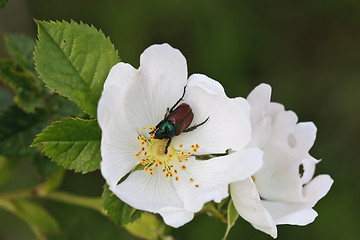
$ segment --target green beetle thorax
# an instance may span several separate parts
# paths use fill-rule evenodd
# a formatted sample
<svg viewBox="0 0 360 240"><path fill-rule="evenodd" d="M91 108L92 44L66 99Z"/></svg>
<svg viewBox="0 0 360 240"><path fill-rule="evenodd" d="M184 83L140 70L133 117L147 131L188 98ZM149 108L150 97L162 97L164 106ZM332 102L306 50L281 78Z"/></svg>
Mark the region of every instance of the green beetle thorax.
<svg viewBox="0 0 360 240"><path fill-rule="evenodd" d="M168 121L164 121L164 122L160 124L155 132L155 138L158 139L163 139L170 138L174 136L175 136L176 129L174 125Z"/></svg>

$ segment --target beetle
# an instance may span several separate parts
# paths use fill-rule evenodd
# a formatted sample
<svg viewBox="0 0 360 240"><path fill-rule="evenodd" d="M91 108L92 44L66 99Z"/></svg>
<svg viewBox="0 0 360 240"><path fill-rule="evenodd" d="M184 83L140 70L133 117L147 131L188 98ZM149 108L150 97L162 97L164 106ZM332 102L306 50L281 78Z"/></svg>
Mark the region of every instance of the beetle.
<svg viewBox="0 0 360 240"><path fill-rule="evenodd" d="M194 115L191 108L187 103L183 103L178 106L177 105L182 101L186 91L186 85L185 85L183 93L181 97L170 109L170 111L168 107L163 120L158 123L153 131L149 132L149 134L154 134L154 139L169 139L166 146L164 153L167 154L172 138L172 137L180 135L183 132L189 132L194 130L198 127L204 124L208 121L209 117L206 118L202 123L189 127L193 119Z"/></svg>

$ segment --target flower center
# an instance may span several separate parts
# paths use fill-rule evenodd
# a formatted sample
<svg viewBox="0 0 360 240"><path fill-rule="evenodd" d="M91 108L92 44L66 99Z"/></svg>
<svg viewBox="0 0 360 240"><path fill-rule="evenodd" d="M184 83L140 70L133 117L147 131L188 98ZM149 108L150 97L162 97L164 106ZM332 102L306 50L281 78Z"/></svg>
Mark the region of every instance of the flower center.
<svg viewBox="0 0 360 240"><path fill-rule="evenodd" d="M162 139L163 140L158 139L154 139L153 141L152 139L151 154L152 156L159 161L166 161L170 160L170 156L173 156L175 151L175 150L171 144L168 148L168 152L169 153L165 154L165 151L167 143L168 140Z"/></svg>
<svg viewBox="0 0 360 240"><path fill-rule="evenodd" d="M191 146L191 150L187 151L175 149L172 144L168 145L167 154L165 154L165 150L169 139L155 139L154 134L151 134L149 139L143 136L140 132L137 138L140 144L140 151L134 156L140 160L139 164L143 165L145 171L149 171L149 175L153 175L157 168L164 173L166 177L170 178L174 177L177 182L180 177L176 175L181 171L186 171L188 158L197 151L200 146L197 144ZM189 181L193 182L194 178L190 178ZM184 146L180 143L179 148L181 148ZM151 132L155 127L150 127ZM195 187L199 187L199 185L195 183ZM146 130L146 127L143 127L142 130Z"/></svg>

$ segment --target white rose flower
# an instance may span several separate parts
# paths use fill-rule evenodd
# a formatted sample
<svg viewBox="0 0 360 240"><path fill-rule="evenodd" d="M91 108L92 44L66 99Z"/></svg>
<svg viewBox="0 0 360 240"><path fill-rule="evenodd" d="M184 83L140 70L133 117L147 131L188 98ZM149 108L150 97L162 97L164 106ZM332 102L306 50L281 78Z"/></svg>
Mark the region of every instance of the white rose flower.
<svg viewBox="0 0 360 240"><path fill-rule="evenodd" d="M256 228L276 238L277 234L276 225L289 224L302 226L313 222L318 213L312 208L318 201L327 194L333 182L329 175L320 175L312 179L315 170L315 166L319 161L313 158L308 152L314 143L316 136L316 126L311 122L305 122L297 123L298 119L295 113L291 111L285 111L283 105L276 103L270 102L271 88L268 84L259 84L249 95L247 99L251 106L250 118L253 129L251 142L248 147L260 147L264 153L262 168L249 179L230 184L232 200L239 214Z"/></svg>
<svg viewBox="0 0 360 240"><path fill-rule="evenodd" d="M256 148L244 149L251 139L250 106L244 98L229 99L219 83L201 74L193 74L187 81L187 67L185 58L180 52L167 44L151 46L142 53L138 70L125 63L119 63L112 68L106 80L98 108L98 121L102 130L101 151L101 172L112 192L122 200L134 208L160 214L168 225L178 227L192 220L194 213L202 209L204 203L212 200L219 202L228 196L228 183L248 178L260 168L262 163L262 151ZM179 100L184 92L184 86L187 86L183 99L180 103L187 103L192 110L194 117L189 127L203 123L194 130L172 137L171 144L167 147L168 139L155 139L154 134L150 134L172 106ZM196 160L195 155L225 153L227 149L234 149L236 153L204 161Z"/></svg>

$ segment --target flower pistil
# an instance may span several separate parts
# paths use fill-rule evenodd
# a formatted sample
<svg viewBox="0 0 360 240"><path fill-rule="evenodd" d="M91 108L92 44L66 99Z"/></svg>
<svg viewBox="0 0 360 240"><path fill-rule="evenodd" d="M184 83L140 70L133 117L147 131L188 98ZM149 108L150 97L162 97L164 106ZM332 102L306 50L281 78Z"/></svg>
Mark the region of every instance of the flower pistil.
<svg viewBox="0 0 360 240"><path fill-rule="evenodd" d="M147 138L140 133L137 137L140 144L140 148L139 152L135 154L135 157L141 161L137 163L143 165L145 171L149 171L150 176L154 174L154 168L162 168L160 172L163 172L167 178L172 178L173 176L176 181L179 181L179 176L176 175L181 171L186 171L187 167L188 158L200 148L199 144L191 145L189 149L183 150L175 149L172 144L169 145L167 154L165 154L165 150L168 140L169 139L155 139L154 134L150 134L150 138ZM156 127L149 127L149 131L153 131ZM179 148L183 148L183 144L179 144ZM193 177L188 180L192 182L194 181ZM145 130L146 128L145 126L140 130ZM195 183L195 187L199 187L199 185Z"/></svg>

